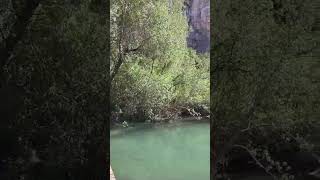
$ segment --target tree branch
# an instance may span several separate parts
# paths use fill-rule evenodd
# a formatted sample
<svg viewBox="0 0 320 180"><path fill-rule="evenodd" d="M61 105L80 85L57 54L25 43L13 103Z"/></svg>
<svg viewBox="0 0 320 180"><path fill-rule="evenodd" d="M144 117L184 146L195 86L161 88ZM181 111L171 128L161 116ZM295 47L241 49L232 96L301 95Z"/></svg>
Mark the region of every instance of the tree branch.
<svg viewBox="0 0 320 180"><path fill-rule="evenodd" d="M151 36L147 38L141 41L141 42L136 48L128 49L129 48L125 49L124 53L125 55L131 53L131 52L135 52L139 50L141 49L139 48L142 48L145 44L145 42L152 38Z"/></svg>
<svg viewBox="0 0 320 180"><path fill-rule="evenodd" d="M247 151L252 158L256 163L257 165L263 169L264 169L264 171L268 174L274 179L276 180L278 178L268 170L255 156L250 149L245 146L241 145L236 145L238 144L232 146L235 147L243 149Z"/></svg>

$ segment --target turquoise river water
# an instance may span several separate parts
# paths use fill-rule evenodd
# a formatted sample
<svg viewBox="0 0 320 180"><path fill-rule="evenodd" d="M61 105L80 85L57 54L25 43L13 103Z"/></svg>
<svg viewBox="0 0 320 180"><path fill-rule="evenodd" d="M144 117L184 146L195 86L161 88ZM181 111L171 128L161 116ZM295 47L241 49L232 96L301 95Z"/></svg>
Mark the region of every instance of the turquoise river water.
<svg viewBox="0 0 320 180"><path fill-rule="evenodd" d="M210 175L209 171L210 163L210 130L209 123L201 122L202 123L183 122L160 125L135 125L135 127L120 129L111 129L111 165L117 180L201 180L210 180Z"/></svg>

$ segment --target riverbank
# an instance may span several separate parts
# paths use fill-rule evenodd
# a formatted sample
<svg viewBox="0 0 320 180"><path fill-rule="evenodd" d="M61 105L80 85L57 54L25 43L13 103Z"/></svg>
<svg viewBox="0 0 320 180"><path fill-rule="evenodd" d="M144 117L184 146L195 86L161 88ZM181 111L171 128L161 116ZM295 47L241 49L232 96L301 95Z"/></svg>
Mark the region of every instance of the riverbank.
<svg viewBox="0 0 320 180"><path fill-rule="evenodd" d="M210 111L208 106L206 105L186 105L184 106L178 105L176 106L168 106L156 111L156 113L151 112L147 113L143 112L145 111L140 111L139 113L131 114L124 112L120 109L117 111L112 111L111 114L111 126L128 126L129 124L128 123L144 122L151 123L169 123L177 121L209 121L210 119Z"/></svg>
<svg viewBox="0 0 320 180"><path fill-rule="evenodd" d="M159 124L173 124L178 122L185 123L189 122L194 123L199 123L201 122L210 123L210 117L196 117L190 116L192 117L180 117L164 119L160 119L151 121L152 120L147 120L144 122L137 123L142 124L148 124L152 125ZM111 127L111 129L120 128L129 128L134 126L137 122L130 122L124 121L122 122L112 122Z"/></svg>

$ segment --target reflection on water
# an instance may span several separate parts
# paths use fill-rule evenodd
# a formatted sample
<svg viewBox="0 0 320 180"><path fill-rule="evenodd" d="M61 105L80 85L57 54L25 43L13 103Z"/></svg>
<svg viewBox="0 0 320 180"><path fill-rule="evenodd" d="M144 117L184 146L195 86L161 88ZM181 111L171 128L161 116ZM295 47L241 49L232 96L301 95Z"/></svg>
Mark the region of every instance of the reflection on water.
<svg viewBox="0 0 320 180"><path fill-rule="evenodd" d="M131 129L119 130L111 130L111 164L117 180L196 180L209 180L210 178L209 170L210 166L210 130L209 123L175 123L158 126L150 125L139 125Z"/></svg>

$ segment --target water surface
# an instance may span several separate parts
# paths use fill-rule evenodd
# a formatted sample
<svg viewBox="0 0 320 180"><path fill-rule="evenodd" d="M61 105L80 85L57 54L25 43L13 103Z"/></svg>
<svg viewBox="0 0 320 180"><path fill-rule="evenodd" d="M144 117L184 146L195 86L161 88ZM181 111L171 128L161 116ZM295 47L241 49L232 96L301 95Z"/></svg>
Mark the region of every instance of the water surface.
<svg viewBox="0 0 320 180"><path fill-rule="evenodd" d="M117 180L202 180L209 180L210 178L209 170L210 166L210 131L209 123L177 123L161 125L137 125L135 128L111 130L111 164Z"/></svg>

